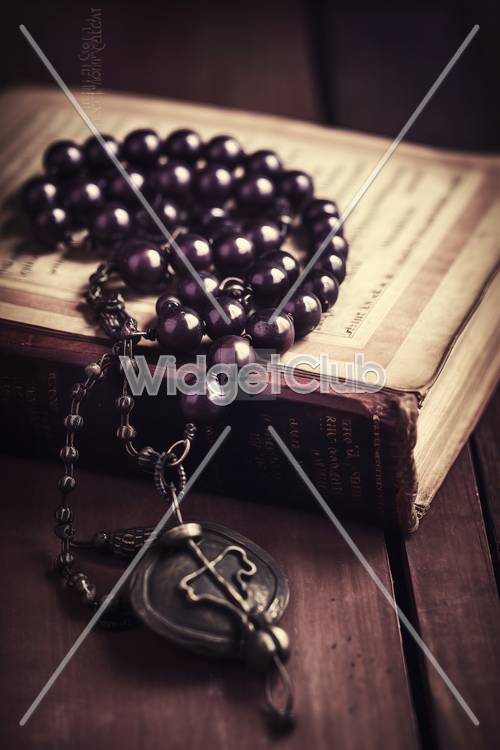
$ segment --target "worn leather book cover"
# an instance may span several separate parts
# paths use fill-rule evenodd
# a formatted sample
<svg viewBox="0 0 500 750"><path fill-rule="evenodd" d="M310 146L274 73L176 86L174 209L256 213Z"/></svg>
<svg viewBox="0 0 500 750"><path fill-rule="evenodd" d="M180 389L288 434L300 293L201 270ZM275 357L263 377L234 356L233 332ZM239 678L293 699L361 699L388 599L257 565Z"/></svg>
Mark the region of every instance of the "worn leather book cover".
<svg viewBox="0 0 500 750"><path fill-rule="evenodd" d="M323 392L297 394L284 383L279 396L238 401L231 410L232 434L203 481L209 488L264 501L307 504L307 494L268 433L267 424L273 424L332 507L342 514L414 530L479 416L498 378L500 352L498 330L500 205L499 186L500 158L465 155L403 143L346 223L345 231L351 246L347 276L336 305L324 316L318 328L283 357L283 365L305 382L326 377L331 386ZM80 368L106 350L107 344L93 321L83 314L82 295L88 278L98 261L92 254L73 251L42 252L23 236L13 215L10 197L26 178L40 169L43 150L55 138L83 140L88 136L85 125L62 94L42 89L16 89L1 96L3 118L0 133L2 236L0 243L0 319L2 447L57 455L71 384L80 378ZM288 167L305 169L313 175L317 196L335 198L343 208L385 151L386 140L285 119L182 103L106 94L96 120L97 127L120 137L137 126L155 127L163 136L176 127L190 126L206 137L219 132L234 132L248 151L264 146L278 151ZM120 381L110 378L93 397L80 440L82 460L107 470L127 470L127 460L112 437L118 420L112 404ZM134 411L135 422L149 443L159 448L178 432L180 420L176 400L161 393L159 398L140 397ZM153 297L130 300L130 310L144 326L154 317ZM359 364L375 363L384 373L384 388L373 393L370 369ZM207 428L198 443L199 455L216 436L217 427ZM324 373L320 354L336 366ZM146 352L152 363L157 353Z"/></svg>

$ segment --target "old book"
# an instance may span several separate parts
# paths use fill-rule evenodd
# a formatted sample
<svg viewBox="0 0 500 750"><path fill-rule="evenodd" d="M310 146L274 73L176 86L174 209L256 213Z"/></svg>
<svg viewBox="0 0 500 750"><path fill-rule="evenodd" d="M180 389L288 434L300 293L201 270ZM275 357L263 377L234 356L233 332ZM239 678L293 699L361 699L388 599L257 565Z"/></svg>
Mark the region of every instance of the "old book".
<svg viewBox="0 0 500 750"><path fill-rule="evenodd" d="M341 513L394 525L406 531L415 529L477 420L498 378L500 353L498 331L500 196L499 188L500 160L402 144L345 224L351 246L348 273L337 303L311 335L296 344L283 360L303 382L328 374L331 388L300 395L285 385L274 400L238 401L233 412L233 432L204 480L213 488L265 500L308 503L308 496L265 428L272 422L331 505ZM8 198L25 179L40 168L41 155L48 142L61 137L83 141L89 132L62 93L41 89L21 89L2 94L1 160L2 237L0 245L1 402L4 448L57 452L70 384L79 377L78 368L105 350L107 344L92 321L82 315L81 294L97 259L74 251L41 253L21 236L12 220ZM343 208L386 149L386 140L274 117L159 100L103 94L93 115L99 129L121 136L134 127L150 126L165 134L175 127L190 125L206 137L221 131L235 133L248 151L263 147L275 148L289 167L306 168L314 177L317 195L335 198ZM98 466L123 468L126 461L110 438L117 423L112 404L117 383L105 383L90 406L81 453ZM172 399L143 396L133 415L148 443L166 444L181 422ZM371 372L359 370L360 357L383 368L386 384L379 392L370 392ZM130 300L130 309L143 325L152 318L155 299ZM322 354L335 364L335 379L308 359ZM205 431L204 442L213 440L215 427Z"/></svg>

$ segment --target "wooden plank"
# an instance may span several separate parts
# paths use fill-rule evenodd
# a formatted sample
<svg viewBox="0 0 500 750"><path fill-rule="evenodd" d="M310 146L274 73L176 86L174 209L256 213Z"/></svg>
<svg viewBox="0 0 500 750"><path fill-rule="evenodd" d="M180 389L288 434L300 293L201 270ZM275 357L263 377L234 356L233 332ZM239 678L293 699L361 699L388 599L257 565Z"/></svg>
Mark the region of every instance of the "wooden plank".
<svg viewBox="0 0 500 750"><path fill-rule="evenodd" d="M490 748L495 746L500 732L500 715L498 711L498 696L500 692L500 672L498 640L499 609L491 561L469 449L464 448L437 496L419 532L405 543L406 558L419 630L423 639L480 721L479 727L474 726L433 668L422 658L422 669L429 692L429 719L437 747L449 750Z"/></svg>
<svg viewBox="0 0 500 750"><path fill-rule="evenodd" d="M51 529L52 508L57 499L52 487L61 470L55 465L4 456L0 461L4 488L4 547L8 564L1 567L3 601L9 602L7 623L2 619L0 643L3 652L4 680L10 689L1 706L4 747L35 746L39 749L108 750L111 744L124 750L176 748L258 749L275 747L259 708L262 697L262 681L236 663L220 663L181 651L142 628L122 633L96 632L90 636L25 728L20 729L16 723L83 627L85 618L69 592L61 592L47 574L55 547ZM322 516L218 497L194 496L185 501L184 513L187 519L212 519L237 529L271 551L288 574L293 598L282 622L291 634L294 649L289 668L295 685L298 724L295 732L280 741L280 747L292 750L308 746L317 749L418 748L397 619L340 538ZM154 521L164 509L148 483L84 472L74 500L81 533ZM376 528L349 526L358 545L388 587L391 581L382 532ZM120 568L98 562L86 567L98 581L115 579Z"/></svg>
<svg viewBox="0 0 500 750"><path fill-rule="evenodd" d="M277 0L272 3L196 2L185 0L181 3L160 3L147 1L135 4L111 3L102 9L101 17L104 48L100 54L102 82L104 88L247 109L312 120L320 119L316 100L314 75L305 38L302 5L299 0ZM19 18L29 19L29 26L40 45L67 83L78 93L84 76L79 58L86 36L90 9L87 2L58 3L49 24L42 7L24 0L18 0L15 10L8 8L0 52L4 59L4 80L9 83L48 83L47 73L34 54L21 39L18 30ZM98 121L100 107L106 108L106 98L104 94L97 102L94 118Z"/></svg>
<svg viewBox="0 0 500 750"><path fill-rule="evenodd" d="M500 583L500 454L498 438L500 426L500 391L497 391L486 410L477 427L473 436L473 444L477 460L476 467L483 500L483 508L497 581Z"/></svg>

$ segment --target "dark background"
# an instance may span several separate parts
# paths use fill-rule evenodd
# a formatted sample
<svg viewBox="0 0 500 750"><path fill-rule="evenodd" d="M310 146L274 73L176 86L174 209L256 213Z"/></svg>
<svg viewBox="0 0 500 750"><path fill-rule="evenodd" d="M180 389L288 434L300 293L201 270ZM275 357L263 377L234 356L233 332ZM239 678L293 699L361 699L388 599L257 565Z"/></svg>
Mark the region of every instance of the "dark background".
<svg viewBox="0 0 500 750"><path fill-rule="evenodd" d="M446 62L475 23L481 24L481 31L410 135L411 140L447 147L490 151L500 149L499 54L500 4L482 0L475 2L420 0L416 2L318 2L284 1L151 2L152 0L101 3L105 46L102 69L103 87L281 114L394 137ZM77 90L81 83L79 56L82 32L91 2L28 2L20 0L3 11L2 38L0 46L2 87L23 83L49 83L48 75L17 29L19 22L25 24L64 78Z"/></svg>

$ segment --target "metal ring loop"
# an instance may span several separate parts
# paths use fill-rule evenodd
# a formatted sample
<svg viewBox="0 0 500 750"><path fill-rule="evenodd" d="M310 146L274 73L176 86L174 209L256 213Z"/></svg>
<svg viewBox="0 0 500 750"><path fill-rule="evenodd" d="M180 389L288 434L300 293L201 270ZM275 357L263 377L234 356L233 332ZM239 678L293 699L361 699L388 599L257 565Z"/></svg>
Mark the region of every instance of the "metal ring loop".
<svg viewBox="0 0 500 750"><path fill-rule="evenodd" d="M176 447L183 445L184 447L181 455L172 461L168 460L169 467L174 467L182 463L185 459L189 453L191 448L191 441L188 437L174 442L166 452L167 458L175 454L174 452Z"/></svg>

